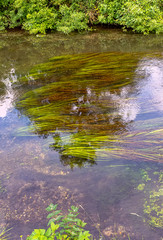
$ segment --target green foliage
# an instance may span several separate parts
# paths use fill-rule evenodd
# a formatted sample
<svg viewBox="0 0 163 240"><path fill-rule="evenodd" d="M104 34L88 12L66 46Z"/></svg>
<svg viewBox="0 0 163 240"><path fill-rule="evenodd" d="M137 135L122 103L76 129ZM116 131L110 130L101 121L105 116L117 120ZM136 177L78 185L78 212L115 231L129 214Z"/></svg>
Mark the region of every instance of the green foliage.
<svg viewBox="0 0 163 240"><path fill-rule="evenodd" d="M117 98L123 86L129 86L134 83L135 71L139 59L142 55L135 54L105 53L93 54L83 54L60 56L52 58L46 63L41 64L34 67L29 74L20 79L18 83L18 88L20 88L20 84L27 87L29 91L25 93L17 104L17 108L25 115L29 117L31 124L30 128L20 129L19 134L21 134L29 131L44 137L51 135L54 141L51 141L50 147L59 152L61 162L65 165L70 165L72 169L76 165L82 167L86 162L92 165L98 160L104 158L108 160L121 158L131 160L136 160L141 159L151 161L158 161L160 157L158 149L162 149L163 130L161 125L157 121L157 130L151 131L146 125L143 130L137 126L132 133L125 131L126 127L119 114L119 107L117 107ZM142 172L142 177L147 181L149 177L146 171ZM153 126L153 119L151 119L151 126ZM155 145L153 145L153 139L155 139Z"/></svg>
<svg viewBox="0 0 163 240"><path fill-rule="evenodd" d="M137 62L137 57L124 54L100 53L102 54L83 54L62 56L53 58L49 62L36 66L31 70L31 74L21 79L20 82L27 85L32 80L32 87L36 87L34 92L33 89L25 94L16 106L28 116L33 124L33 130L36 134L43 135L53 134L54 142L51 147L58 151L62 157L62 161L64 165L69 165L73 168L75 163L81 167L84 162L88 160L89 164L93 164L97 154L101 156L117 156L118 145L114 147L119 141L115 135L115 131L119 131L119 127L124 128L123 124L115 122L114 125L108 123L108 111L112 111L114 103L111 99L109 104L101 100L97 101L103 92L106 86L112 92L118 92L120 87L125 86L132 82L132 78ZM119 153L124 154L131 160L131 154L127 151L122 149L122 143ZM71 132L71 135L63 135L62 132ZM103 123L105 118L107 124L101 124L101 120ZM89 87L91 94L86 93ZM37 87L41 82L43 87ZM56 79L53 81L49 82L49 79ZM125 140L129 143L129 137ZM78 107L75 111L74 106ZM70 156L69 159L64 156Z"/></svg>
<svg viewBox="0 0 163 240"><path fill-rule="evenodd" d="M163 5L161 0L134 0L136 1L128 0L89 0L90 1L82 0L30 0L32 1L24 0L1 0L0 5L0 30L4 30L6 28L10 28L21 27L33 34L41 33L45 34L48 30L55 30L67 33L77 30L79 31L88 29L88 25L99 24L97 23L119 25L125 28L132 28L134 31L146 34L150 32L163 33Z"/></svg>
<svg viewBox="0 0 163 240"><path fill-rule="evenodd" d="M6 229L6 227L2 227L1 229L0 227L0 240L5 240L9 239L10 234L8 234L8 231L10 231L10 229Z"/></svg>
<svg viewBox="0 0 163 240"><path fill-rule="evenodd" d="M142 169L141 172L142 179L146 182L150 181L151 179L149 176L148 172L146 170Z"/></svg>
<svg viewBox="0 0 163 240"><path fill-rule="evenodd" d="M152 181L147 172L148 171L143 170L141 171L145 173L142 176L142 178L145 183L139 184L137 188L138 190L143 191L144 191L145 196L144 209L145 219L143 219L153 227L162 228L163 228L163 205L162 201L163 193L163 173L161 172L154 172L153 174L153 178L155 174L155 178L156 178L154 182ZM150 188L153 186L153 182L155 184L154 186L154 190Z"/></svg>
<svg viewBox="0 0 163 240"><path fill-rule="evenodd" d="M66 34L71 32L75 30L86 30L88 28L87 23L88 21L83 12L74 10L73 7L73 6L68 7L67 5L62 5L61 7L60 5L59 11L61 15L61 17L59 21L57 21L56 27L58 31L60 31L66 33Z"/></svg>
<svg viewBox="0 0 163 240"><path fill-rule="evenodd" d="M73 240L71 239L78 240L89 240L91 235L90 235L89 231L85 231L83 228L85 227L86 223L85 223L77 217L79 213L78 212L78 208L74 206L71 206L71 209L67 210L70 212L65 216L61 215L61 210L57 210L57 203L56 205L50 204L46 209L49 213L47 217L49 219L48 226L49 226L47 230L43 229L35 229L32 233L26 240L50 240L57 239L61 240L66 239Z"/></svg>
<svg viewBox="0 0 163 240"><path fill-rule="evenodd" d="M158 1L156 0L146 0L142 1L126 1L123 8L123 15L120 21L120 24L124 25L128 28L132 28L133 30L137 32L141 32L145 33L154 32L158 33L163 32L163 15L159 8Z"/></svg>
<svg viewBox="0 0 163 240"><path fill-rule="evenodd" d="M143 182L141 185L140 183L137 187L137 188L139 191L143 191L145 187L145 184Z"/></svg>
<svg viewBox="0 0 163 240"><path fill-rule="evenodd" d="M134 1L128 0L129 1L119 0L112 0L114 1L107 0L103 0L99 6L99 22L106 24L112 24L121 25L125 27L123 28L132 28L134 31L146 34L150 32L154 32L158 33L163 32L163 14L161 8L161 2L157 0L138 0Z"/></svg>
<svg viewBox="0 0 163 240"><path fill-rule="evenodd" d="M0 81L0 96L4 94L5 94L5 87L6 87L4 83Z"/></svg>
<svg viewBox="0 0 163 240"><path fill-rule="evenodd" d="M33 0L29 2L28 0L15 0L14 5L14 10L11 12L12 16L12 24L10 24L10 27L23 26L21 27L30 32L30 33L35 34L40 33L45 34L47 30L57 29L56 28L56 26L57 12L54 7L48 7L48 1L46 0Z"/></svg>
<svg viewBox="0 0 163 240"><path fill-rule="evenodd" d="M12 5L14 0L1 0L0 3L0 31L1 31L8 27L10 19L10 13L12 10Z"/></svg>

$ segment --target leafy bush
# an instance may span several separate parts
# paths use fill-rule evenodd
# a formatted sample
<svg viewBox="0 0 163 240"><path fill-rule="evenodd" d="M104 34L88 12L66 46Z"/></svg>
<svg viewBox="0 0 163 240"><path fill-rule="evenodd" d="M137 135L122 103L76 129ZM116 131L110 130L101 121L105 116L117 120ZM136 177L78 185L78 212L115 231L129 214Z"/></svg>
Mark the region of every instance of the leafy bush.
<svg viewBox="0 0 163 240"><path fill-rule="evenodd" d="M48 214L47 218L50 219L48 223L49 228L47 230L43 229L35 229L30 236L28 236L26 240L52 240L57 239L62 240L66 239L73 240L89 240L91 235L89 232L90 231L86 231L82 228L87 224L81 220L77 217L79 213L78 212L78 208L74 206L71 206L71 209L67 210L70 212L65 216L61 215L61 210L57 210L57 204L55 205L51 204L46 208L47 212L52 212Z"/></svg>
<svg viewBox="0 0 163 240"><path fill-rule="evenodd" d="M61 5L59 11L61 15L61 16L60 20L57 22L56 27L58 31L61 31L65 33L69 33L75 30L85 30L89 27L87 25L87 21L88 21L83 12L74 10L73 7L73 6L68 7L67 5Z"/></svg>
<svg viewBox="0 0 163 240"><path fill-rule="evenodd" d="M75 30L79 31L88 29L88 25L99 24L107 24L120 25L126 28L132 28L134 31L146 34L150 32L163 33L163 4L162 0L134 0L136 1L128 0L88 0L33 0L1 0L0 5L0 30L3 30L7 28L11 28L20 27L28 31L33 34L41 33L45 34L48 30L54 30L61 31L65 33L68 33Z"/></svg>
<svg viewBox="0 0 163 240"><path fill-rule="evenodd" d="M9 21L11 21L10 18L10 11L12 11L12 5L14 0L1 0L0 3L0 31L3 30L9 26Z"/></svg>
<svg viewBox="0 0 163 240"><path fill-rule="evenodd" d="M112 24L121 25L125 27L126 28L132 28L134 31L146 34L146 33L153 32L159 33L163 32L163 18L162 5L160 1L156 0L137 0L133 1L129 0L128 1L122 0L103 0L99 6L99 22L106 24Z"/></svg>
<svg viewBox="0 0 163 240"><path fill-rule="evenodd" d="M120 22L121 24L126 26L126 27L134 29L134 31L139 32L147 33L152 32L163 32L163 23L162 14L160 10L159 5L157 5L155 0L143 0L145 1L137 2L133 2L129 1L125 2L123 9L123 15Z"/></svg>
<svg viewBox="0 0 163 240"><path fill-rule="evenodd" d="M11 23L9 27L11 28L15 27L20 26L26 30L28 30L31 34L35 34L40 33L45 34L47 30L55 30L56 28L56 22L58 14L55 8L53 7L48 7L48 1L46 0L31 0L30 2L27 0L15 0L14 5L14 9L11 13L12 25Z"/></svg>

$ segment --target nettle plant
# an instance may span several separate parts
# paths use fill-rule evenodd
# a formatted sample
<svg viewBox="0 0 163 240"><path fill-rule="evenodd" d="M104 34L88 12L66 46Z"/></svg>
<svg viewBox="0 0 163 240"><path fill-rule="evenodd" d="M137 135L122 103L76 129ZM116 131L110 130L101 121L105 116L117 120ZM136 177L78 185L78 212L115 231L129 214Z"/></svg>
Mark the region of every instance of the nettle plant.
<svg viewBox="0 0 163 240"><path fill-rule="evenodd" d="M70 212L66 215L62 215L61 210L57 210L57 203L56 205L50 204L46 209L49 213L47 217L49 219L48 226L50 226L46 229L34 229L34 230L30 236L28 236L26 240L52 240L57 239L62 240L67 239L72 240L87 240L91 239L91 234L87 231L84 230L86 223L81 220L81 219L77 218L78 214L78 208L74 206L71 206L71 209L67 210Z"/></svg>

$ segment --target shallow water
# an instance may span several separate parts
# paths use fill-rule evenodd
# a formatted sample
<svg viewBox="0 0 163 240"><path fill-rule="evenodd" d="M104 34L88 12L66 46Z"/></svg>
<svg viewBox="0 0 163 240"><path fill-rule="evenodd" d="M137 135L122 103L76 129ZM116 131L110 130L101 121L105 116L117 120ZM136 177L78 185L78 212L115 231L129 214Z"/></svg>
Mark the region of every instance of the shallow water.
<svg viewBox="0 0 163 240"><path fill-rule="evenodd" d="M99 229L105 239L111 239L115 237L119 239L126 239L129 234L132 240L149 239L161 239L163 226L160 211L154 212L149 194L160 192L155 202L159 208L162 202L162 183L158 177L162 171L163 155L163 62L162 54L163 36L146 36L123 33L119 30L99 30L95 32L84 34L73 34L69 36L54 34L40 38L31 36L18 32L5 33L0 35L0 70L1 74L0 91L0 188L0 225L11 227L12 239L19 239L19 235L24 235L24 239L35 227L46 227L46 213L45 209L50 202L57 203L65 212L72 204L80 206L81 218L88 222L87 228L98 238L99 234ZM149 215L145 210L145 198L152 210ZM142 184L146 187L141 191L136 188ZM148 180L145 175L149 175Z"/></svg>

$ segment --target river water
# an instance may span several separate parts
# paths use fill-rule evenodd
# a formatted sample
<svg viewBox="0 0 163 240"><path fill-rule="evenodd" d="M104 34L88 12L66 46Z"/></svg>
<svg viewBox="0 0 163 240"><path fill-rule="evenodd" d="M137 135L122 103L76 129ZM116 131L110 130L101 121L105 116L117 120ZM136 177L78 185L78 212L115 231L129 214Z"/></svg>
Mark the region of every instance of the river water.
<svg viewBox="0 0 163 240"><path fill-rule="evenodd" d="M98 239L101 235L103 239L162 240L163 218L162 208L163 198L162 166L163 160L163 59L162 55L163 37L153 35L143 36L138 34L126 33L116 29L98 29L93 32L81 34L74 33L70 35L52 34L45 36L30 36L25 33L17 31L0 34L0 170L0 227L10 228L11 239L18 240L22 234L24 239L35 228L44 228L47 223L46 219L47 213L45 209L51 202L58 205L65 214L71 205L79 206L80 218L89 224L85 227Z"/></svg>

